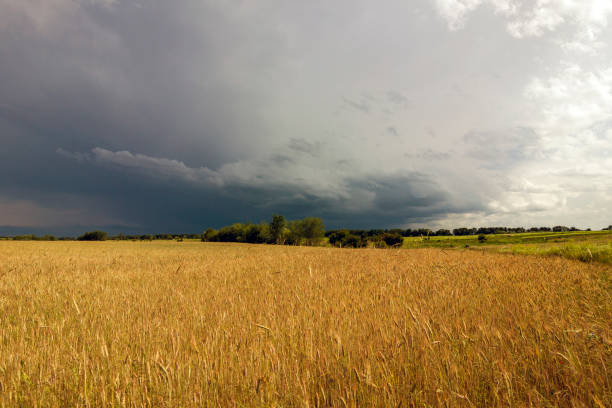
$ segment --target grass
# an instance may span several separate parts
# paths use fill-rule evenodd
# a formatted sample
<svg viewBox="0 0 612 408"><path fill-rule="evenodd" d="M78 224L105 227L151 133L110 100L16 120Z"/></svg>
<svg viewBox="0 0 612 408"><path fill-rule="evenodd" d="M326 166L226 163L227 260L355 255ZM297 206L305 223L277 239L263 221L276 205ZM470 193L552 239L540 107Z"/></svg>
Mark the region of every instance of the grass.
<svg viewBox="0 0 612 408"><path fill-rule="evenodd" d="M604 244L582 243L584 244L551 245L546 246L538 245L516 245L508 247L504 247L499 250L502 252L509 252L517 254L522 254L546 256L558 256L570 259L574 259L584 262L598 262L612 264L612 244Z"/></svg>
<svg viewBox="0 0 612 408"><path fill-rule="evenodd" d="M506 245L529 244L567 243L612 241L612 231L588 231L556 232L527 233L505 234L490 234L486 235L486 241L482 243L478 241L478 235L456 236L409 237L405 238L403 246L405 248L440 247L444 248L459 247L463 247L466 245Z"/></svg>
<svg viewBox="0 0 612 408"><path fill-rule="evenodd" d="M463 248L480 249L497 252L506 252L527 255L533 255L556 256L588 262L612 263L612 231L578 231L572 232L550 233L552 232L511 234L487 234L485 242L479 242L477 235L465 236L433 237L413 237L405 238L403 248Z"/></svg>
<svg viewBox="0 0 612 408"><path fill-rule="evenodd" d="M539 257L464 250L448 251L434 248L403 250L312 248L158 241L154 242L1 242L0 252L0 406L149 406L153 407L198 406L491 406L612 406L612 289L610 268L602 264L585 264L557 257Z"/></svg>

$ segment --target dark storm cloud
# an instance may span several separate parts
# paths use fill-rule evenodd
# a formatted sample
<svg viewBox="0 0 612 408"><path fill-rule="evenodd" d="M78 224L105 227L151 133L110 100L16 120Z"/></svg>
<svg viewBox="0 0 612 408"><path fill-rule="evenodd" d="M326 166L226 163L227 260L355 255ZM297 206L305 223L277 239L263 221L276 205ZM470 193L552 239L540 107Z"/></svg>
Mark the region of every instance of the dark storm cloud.
<svg viewBox="0 0 612 408"><path fill-rule="evenodd" d="M262 38L248 38L246 32L235 28L213 7L199 7L198 2L184 1L182 7L163 1L152 1L141 7L135 2L112 3L56 1L51 4L34 5L16 2L1 2L3 14L0 18L0 96L0 133L2 140L0 171L1 197L18 204L40 214L42 226L79 224L97 225L114 219L146 229L157 226L187 228L204 222L193 206L207 214L206 223L218 223L215 214L222 220L224 211L214 209L215 197L193 192L183 193L156 180L156 184L108 170L131 162L138 171L176 174L186 179L213 183L206 168L192 169L166 158L152 163L150 157L167 156L218 165L251 149L265 138L251 92L235 84L225 68L223 38L228 30L248 42L267 44ZM258 53L266 53L265 44L245 49L243 57L247 66ZM244 135L242 122L249 122L249 135ZM128 150L147 153L152 156L132 155ZM108 158L106 148L120 152ZM22 222L21 218L12 218L0 222ZM93 161L103 162L107 167L92 166ZM221 208L234 208L229 203L220 203ZM179 200L191 200L194 193L197 199L179 204ZM61 208L73 211L62 216Z"/></svg>
<svg viewBox="0 0 612 408"><path fill-rule="evenodd" d="M501 1L489 2L498 14L473 12L483 2L455 0L390 1L379 4L358 0L295 2L268 0L260 2L85 0L0 0L0 223L15 231L24 228L73 232L91 225L134 232L192 231L242 220L260 221L279 211L291 218L321 215L329 226L379 227L445 221L454 217L514 214L567 203L558 186L578 186L580 179L609 173L611 84L612 74L606 67L606 13L591 22L589 15L578 21L598 39L590 42L566 28L558 39L551 36L560 27L548 27L528 13L509 16ZM558 69L558 60L576 52L588 51L595 62L592 69L569 63ZM576 6L543 5L534 16L579 14ZM604 178L596 178L600 207L605 207L610 186ZM574 161L586 164L567 169L565 164ZM501 17L511 19L508 26L498 24ZM557 219L570 216L566 206ZM517 41L531 35L532 41Z"/></svg>
<svg viewBox="0 0 612 408"><path fill-rule="evenodd" d="M80 150L100 145L109 148L142 151L157 156L181 157L188 161L197 159L216 165L252 146L254 141L242 134L240 121L249 121L253 135L265 133L258 124L255 98L248 89L235 86L231 73L224 72L224 51L221 38L232 26L214 7L197 7L198 2L184 1L181 7L166 1L152 1L139 8L135 2L118 2L110 6L94 2L73 2L76 6L60 1L52 11L40 33L23 14L27 14L19 6L2 19L26 20L24 26L3 25L0 46L0 76L5 79L0 85L4 108L0 113L7 120L38 135L42 134L49 147L63 147L70 150ZM265 46L260 45L244 58L246 63L258 53L265 52ZM243 36L247 33L232 29L234 35ZM197 17L188 13L190 9L199 13Z"/></svg>
<svg viewBox="0 0 612 408"><path fill-rule="evenodd" d="M95 147L91 153L73 153L60 150L58 154L84 166L99 166L111 172L129 175L125 183L141 187L135 192L122 194L127 204L140 198L145 205L132 207L127 205L122 208L124 217L128 215L133 219L153 217L160 211L160 199L166 211L165 225L189 225L190 220L200 220L203 224L214 214L213 225L220 225L238 219L257 221L269 218L271 213L282 213L292 219L308 215L324 217L329 227L348 225L364 227L390 227L397 224L398 218L408 222L420 221L451 212L480 211L483 207L476 202L460 205L455 202L452 196L430 176L417 172L404 172L400 174L364 174L357 178L347 175L326 181L302 177L298 174L293 177L276 177L281 174L294 171L295 161L278 160L279 154L271 154L268 160L234 163L215 171L205 168L191 168L178 161L145 156L124 151L117 153ZM287 151L295 150L294 142L290 142Z"/></svg>

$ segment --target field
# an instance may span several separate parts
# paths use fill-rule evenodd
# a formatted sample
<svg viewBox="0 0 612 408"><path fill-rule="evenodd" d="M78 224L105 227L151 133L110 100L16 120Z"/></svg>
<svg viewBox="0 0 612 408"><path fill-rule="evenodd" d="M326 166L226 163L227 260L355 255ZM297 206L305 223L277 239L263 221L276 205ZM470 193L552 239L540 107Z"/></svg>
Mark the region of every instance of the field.
<svg viewBox="0 0 612 408"><path fill-rule="evenodd" d="M140 406L163 407L212 406L335 406L339 407L456 406L536 406L612 407L612 272L609 264L598 262L580 262L562 257L527 256L488 250L430 248L410 249L350 249L268 246L190 242L0 242L0 406Z"/></svg>
<svg viewBox="0 0 612 408"><path fill-rule="evenodd" d="M612 230L598 231L547 232L529 233L497 234L486 235L484 241L480 242L477 235L438 237L414 237L404 238L403 248L423 248L427 247L448 248L467 248L479 250L494 251L531 255L559 256L586 262L599 262L612 264Z"/></svg>
<svg viewBox="0 0 612 408"><path fill-rule="evenodd" d="M446 248L485 244L486 245L544 244L592 243L612 243L612 231L608 230L602 231L582 231L560 232L531 232L525 233L493 234L485 235L486 240L483 242L479 242L478 235L452 236L412 237L405 238L403 248L431 247L439 247Z"/></svg>

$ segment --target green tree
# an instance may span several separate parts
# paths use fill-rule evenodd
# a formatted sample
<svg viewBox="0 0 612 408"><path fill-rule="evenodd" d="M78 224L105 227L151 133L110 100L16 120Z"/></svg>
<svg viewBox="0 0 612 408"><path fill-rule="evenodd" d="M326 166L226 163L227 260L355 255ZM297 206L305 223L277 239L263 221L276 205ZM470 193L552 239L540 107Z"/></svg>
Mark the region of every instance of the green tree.
<svg viewBox="0 0 612 408"><path fill-rule="evenodd" d="M554 232L564 232L569 231L569 228L565 226L554 226L552 230Z"/></svg>
<svg viewBox="0 0 612 408"><path fill-rule="evenodd" d="M303 226L301 221L297 220L292 220L287 223L287 227L283 234L285 239L284 243L291 245L301 245L303 238Z"/></svg>
<svg viewBox="0 0 612 408"><path fill-rule="evenodd" d="M285 234L287 226L287 221L283 215L273 215L272 219L269 225L269 229L270 239L272 243L279 244L283 244L285 240Z"/></svg>
<svg viewBox="0 0 612 408"><path fill-rule="evenodd" d="M270 241L270 236L269 227L267 223L263 222L259 224L247 224L245 228L245 241L249 243L265 243Z"/></svg>
<svg viewBox="0 0 612 408"><path fill-rule="evenodd" d="M216 241L218 236L218 232L215 229L209 228L202 234L202 241L205 242L211 242Z"/></svg>
<svg viewBox="0 0 612 408"><path fill-rule="evenodd" d="M302 226L301 227L302 235L307 245L316 245L320 243L323 239L325 235L325 227L321 218L315 217L307 217L301 221Z"/></svg>
<svg viewBox="0 0 612 408"><path fill-rule="evenodd" d="M334 246L341 247L342 247L346 246L346 242L348 238L350 235L349 231L345 229L337 231L331 233L328 238L329 238L329 243Z"/></svg>
<svg viewBox="0 0 612 408"><path fill-rule="evenodd" d="M221 228L218 232L218 240L221 242L246 242L246 228L250 224L235 223L235 224Z"/></svg>

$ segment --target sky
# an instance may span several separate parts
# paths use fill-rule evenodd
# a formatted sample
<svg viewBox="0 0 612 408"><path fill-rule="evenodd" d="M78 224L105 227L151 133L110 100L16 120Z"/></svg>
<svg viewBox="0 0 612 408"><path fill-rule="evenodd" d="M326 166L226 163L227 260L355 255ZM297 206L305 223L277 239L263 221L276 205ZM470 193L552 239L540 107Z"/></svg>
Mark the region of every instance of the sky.
<svg viewBox="0 0 612 408"><path fill-rule="evenodd" d="M96 227L115 233L194 232L242 221L260 222L279 212L290 219L319 215L329 228L357 228L563 225L599 229L612 224L612 3L608 0L304 0L0 0L0 234L37 233L76 234Z"/></svg>

